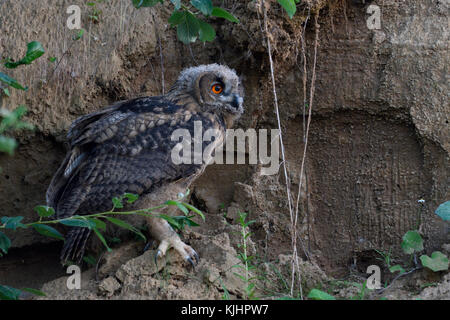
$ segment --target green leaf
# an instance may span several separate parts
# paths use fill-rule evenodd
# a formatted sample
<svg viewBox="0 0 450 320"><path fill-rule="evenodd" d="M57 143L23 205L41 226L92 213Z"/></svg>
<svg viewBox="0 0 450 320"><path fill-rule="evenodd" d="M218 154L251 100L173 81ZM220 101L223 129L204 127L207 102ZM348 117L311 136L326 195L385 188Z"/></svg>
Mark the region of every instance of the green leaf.
<svg viewBox="0 0 450 320"><path fill-rule="evenodd" d="M221 278L219 276L219 280L221 284L222 288L224 292L223 296L222 297L223 300L230 300L230 295L228 291Z"/></svg>
<svg viewBox="0 0 450 320"><path fill-rule="evenodd" d="M123 241L119 238L115 237L111 238L108 239L108 240L113 243L118 244L122 242Z"/></svg>
<svg viewBox="0 0 450 320"><path fill-rule="evenodd" d="M170 0L173 5L174 5L176 10L179 10L181 6L181 0Z"/></svg>
<svg viewBox="0 0 450 320"><path fill-rule="evenodd" d="M246 281L246 278L244 276L234 272L232 273L239 278L244 282Z"/></svg>
<svg viewBox="0 0 450 320"><path fill-rule="evenodd" d="M294 0L277 0L277 1L284 9L287 13L290 18L292 19L296 11L296 5Z"/></svg>
<svg viewBox="0 0 450 320"><path fill-rule="evenodd" d="M194 221L190 219L192 216L188 217L184 217L185 219L186 224L189 226L194 227L199 226L199 224L198 224Z"/></svg>
<svg viewBox="0 0 450 320"><path fill-rule="evenodd" d="M8 88L3 88L3 91L5 95L9 97L10 96L10 92L9 92Z"/></svg>
<svg viewBox="0 0 450 320"><path fill-rule="evenodd" d="M189 214L189 210L184 206L180 203L178 201L177 206L185 215L188 215Z"/></svg>
<svg viewBox="0 0 450 320"><path fill-rule="evenodd" d="M98 231L98 229L94 227L93 229L95 233L97 236L107 249L108 253L109 252L113 251L111 249L108 245L105 239L102 234Z"/></svg>
<svg viewBox="0 0 450 320"><path fill-rule="evenodd" d="M190 214L189 213L189 211L184 204L183 202L183 204L178 201L174 200L169 200L164 204L171 206L176 206L186 215Z"/></svg>
<svg viewBox="0 0 450 320"><path fill-rule="evenodd" d="M176 206L178 202L179 201L173 200L169 200L164 203L167 205L172 206Z"/></svg>
<svg viewBox="0 0 450 320"><path fill-rule="evenodd" d="M404 268L399 265L394 265L396 266L391 266L389 269L390 272L393 273L399 271L401 275L402 274L405 272Z"/></svg>
<svg viewBox="0 0 450 320"><path fill-rule="evenodd" d="M177 25L181 23L185 18L185 11L174 11L171 16L168 20L169 23L172 27Z"/></svg>
<svg viewBox="0 0 450 320"><path fill-rule="evenodd" d="M21 86L16 80L1 72L0 73L0 81L14 88L26 91L29 89L26 87Z"/></svg>
<svg viewBox="0 0 450 320"><path fill-rule="evenodd" d="M8 286L0 285L0 300L18 300L20 296L21 292L20 290L13 288Z"/></svg>
<svg viewBox="0 0 450 320"><path fill-rule="evenodd" d="M250 232L250 233L245 234L244 236L244 240L248 238L250 236L254 234Z"/></svg>
<svg viewBox="0 0 450 320"><path fill-rule="evenodd" d="M105 215L105 219L109 220L108 221L121 227L129 230L137 234L145 241L146 241L146 238L138 229L131 225L119 219L111 217L106 217Z"/></svg>
<svg viewBox="0 0 450 320"><path fill-rule="evenodd" d="M8 155L13 155L16 148L18 144L17 143L15 139L1 135L0 136L0 152L4 152L10 154Z"/></svg>
<svg viewBox="0 0 450 320"><path fill-rule="evenodd" d="M420 258L421 261L423 266L428 268L435 272L448 270L449 266L449 260L446 255L445 255L439 251L436 251L432 253L431 258L430 257L426 255L422 255Z"/></svg>
<svg viewBox="0 0 450 320"><path fill-rule="evenodd" d="M5 63L5 67L12 69L17 67L23 64L30 64L45 53L45 51L42 46L40 42L36 41L33 41L27 44L27 51L25 57L24 57L20 60L16 62L11 62L9 61Z"/></svg>
<svg viewBox="0 0 450 320"><path fill-rule="evenodd" d="M244 227L247 227L251 224L255 223L256 221L257 220L253 220L246 222L244 225Z"/></svg>
<svg viewBox="0 0 450 320"><path fill-rule="evenodd" d="M211 13L212 16L223 18L232 22L239 23L239 20L233 15L224 9L218 7L214 7Z"/></svg>
<svg viewBox="0 0 450 320"><path fill-rule="evenodd" d="M95 224L95 228L100 229L100 230L105 231L106 229L106 224L102 221L100 219L94 218L88 218L88 220L94 224Z"/></svg>
<svg viewBox="0 0 450 320"><path fill-rule="evenodd" d="M176 229L180 230L182 229L182 225L180 225L178 221L172 217L164 214L161 214L157 216L167 221L170 225Z"/></svg>
<svg viewBox="0 0 450 320"><path fill-rule="evenodd" d="M136 201L139 197L139 195L131 193L126 193L122 196L127 199L127 203L131 204L132 203Z"/></svg>
<svg viewBox="0 0 450 320"><path fill-rule="evenodd" d="M180 229L183 229L185 224L189 226L192 227L200 226L196 222L190 219L192 216L189 217L185 216L173 216L175 217L171 217L176 221L177 221L180 226Z"/></svg>
<svg viewBox="0 0 450 320"><path fill-rule="evenodd" d="M41 217L49 217L55 214L55 210L52 208L47 206L41 205L37 206L34 209L38 214Z"/></svg>
<svg viewBox="0 0 450 320"><path fill-rule="evenodd" d="M83 261L84 261L88 264L92 266L95 266L97 263L96 259L90 255L83 257Z"/></svg>
<svg viewBox="0 0 450 320"><path fill-rule="evenodd" d="M207 16L211 15L213 8L212 1L210 0L191 0L190 2L191 4L205 15Z"/></svg>
<svg viewBox="0 0 450 320"><path fill-rule="evenodd" d="M177 26L177 35L180 41L181 41L186 44L193 42L197 39L199 31L199 25L198 20L194 15L189 12L185 11L184 14L184 18L181 23L180 22Z"/></svg>
<svg viewBox="0 0 450 320"><path fill-rule="evenodd" d="M29 64L41 56L46 52L40 42L36 41L34 41L27 44L27 51L26 55L21 61L25 64Z"/></svg>
<svg viewBox="0 0 450 320"><path fill-rule="evenodd" d="M407 231L403 237L403 242L402 240L401 246L403 250L406 254L413 254L414 252L418 252L424 249L423 244L423 240L419 233L416 231Z"/></svg>
<svg viewBox="0 0 450 320"><path fill-rule="evenodd" d="M198 214L203 220L204 221L205 221L205 217L203 213L198 209L191 205L187 203L183 202L183 205L186 207L190 210Z"/></svg>
<svg viewBox="0 0 450 320"><path fill-rule="evenodd" d="M48 61L53 63L54 62L58 59L55 57L50 57L49 56Z"/></svg>
<svg viewBox="0 0 450 320"><path fill-rule="evenodd" d="M12 111L9 111L4 109L0 109L0 114L3 118L1 122L0 123L0 132L2 132L11 127L12 127L16 126L19 121L19 120L26 112L26 108L22 105Z"/></svg>
<svg viewBox="0 0 450 320"><path fill-rule="evenodd" d="M75 42L76 41L82 38L83 35L85 31L84 29L80 29L77 35L72 38Z"/></svg>
<svg viewBox="0 0 450 320"><path fill-rule="evenodd" d="M33 227L36 231L43 235L61 240L64 240L64 238L59 231L58 231L52 227L49 226L45 224L34 224Z"/></svg>
<svg viewBox="0 0 450 320"><path fill-rule="evenodd" d="M157 3L161 3L164 1L160 0L132 0L134 7L138 9L142 7L151 7L157 4Z"/></svg>
<svg viewBox="0 0 450 320"><path fill-rule="evenodd" d="M120 197L121 198L117 197L114 197L112 200L114 208L118 208L120 209L124 207L122 202L122 198Z"/></svg>
<svg viewBox="0 0 450 320"><path fill-rule="evenodd" d="M22 216L11 217L7 217L5 216L0 219L1 224L3 224L6 229L9 229L16 230L17 227L20 227L25 228L25 227L20 221L24 220Z"/></svg>
<svg viewBox="0 0 450 320"><path fill-rule="evenodd" d="M46 294L41 291L40 291L36 289L28 288L24 288L20 290L25 291L33 294L39 296L46 296Z"/></svg>
<svg viewBox="0 0 450 320"><path fill-rule="evenodd" d="M85 227L91 229L95 227L95 223L88 220L80 217L81 216L73 216L73 217L61 220L60 221L61 224L74 227Z"/></svg>
<svg viewBox="0 0 450 320"><path fill-rule="evenodd" d="M11 245L11 241L10 240L4 233L0 232L0 250L4 252L6 254L8 253L8 249L9 249Z"/></svg>
<svg viewBox="0 0 450 320"><path fill-rule="evenodd" d="M199 39L202 41L209 41L209 42L213 41L216 35L214 28L208 23L199 19L198 21L199 23Z"/></svg>
<svg viewBox="0 0 450 320"><path fill-rule="evenodd" d="M450 221L450 201L447 201L443 203L436 209L435 213L439 216L445 221Z"/></svg>
<svg viewBox="0 0 450 320"><path fill-rule="evenodd" d="M317 289L312 289L308 295L309 300L310 299L317 300L336 300L336 298L325 292Z"/></svg>

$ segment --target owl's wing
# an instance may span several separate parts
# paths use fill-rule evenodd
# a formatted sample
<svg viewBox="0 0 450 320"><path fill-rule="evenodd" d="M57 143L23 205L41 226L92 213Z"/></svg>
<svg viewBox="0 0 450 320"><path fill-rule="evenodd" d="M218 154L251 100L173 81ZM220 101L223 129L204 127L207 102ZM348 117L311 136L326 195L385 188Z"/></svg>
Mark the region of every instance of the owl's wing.
<svg viewBox="0 0 450 320"><path fill-rule="evenodd" d="M80 118L74 122L68 133L71 149L60 168L55 175L47 192L47 204L55 209L58 218L67 217L76 213L83 214L109 210L112 206L111 199L126 192L136 193L140 195L151 192L154 188L192 175L202 170L202 164L185 164L175 165L171 159L172 148L179 142L170 140L173 130L185 127L193 137L194 121L202 121L203 129L218 125L213 119L201 117L201 113L190 112L181 106L171 104L157 97L153 98L140 98L120 103L97 112Z"/></svg>

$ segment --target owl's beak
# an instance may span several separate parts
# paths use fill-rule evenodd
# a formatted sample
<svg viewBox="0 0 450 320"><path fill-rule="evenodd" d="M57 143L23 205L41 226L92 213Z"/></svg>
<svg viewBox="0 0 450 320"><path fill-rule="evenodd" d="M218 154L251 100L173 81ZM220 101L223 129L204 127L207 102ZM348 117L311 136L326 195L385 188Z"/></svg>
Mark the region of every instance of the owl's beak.
<svg viewBox="0 0 450 320"><path fill-rule="evenodd" d="M231 106L232 106L236 113L243 113L243 98L237 94L234 94L231 102Z"/></svg>

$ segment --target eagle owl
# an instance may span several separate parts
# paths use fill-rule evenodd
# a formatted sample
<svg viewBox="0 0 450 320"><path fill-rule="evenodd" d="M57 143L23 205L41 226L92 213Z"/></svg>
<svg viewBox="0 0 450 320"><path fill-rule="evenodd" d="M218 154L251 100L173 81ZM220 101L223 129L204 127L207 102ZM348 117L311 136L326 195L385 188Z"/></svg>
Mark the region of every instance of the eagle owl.
<svg viewBox="0 0 450 320"><path fill-rule="evenodd" d="M200 121L203 131L212 129L219 133L215 140L216 148L223 144L226 129L231 127L243 112L242 88L239 79L234 70L222 65L212 64L184 69L167 94L153 97L142 97L120 102L96 112L80 117L70 126L67 136L70 148L62 164L55 174L46 193L47 205L54 208L58 219L79 215L103 212L111 209L113 197L122 195L126 192L138 194L140 199L134 204L134 209L151 208L176 197L181 192L185 192L188 187L204 170L208 163L195 161L190 164L174 164L171 158L172 151L177 143L170 138L175 129L186 129L194 137L194 122ZM198 262L198 256L194 249L182 242L178 235L164 219L155 218L146 218L149 231L153 238L159 242L157 256L164 256L171 246L190 263ZM67 233L61 255L61 262L81 260L91 229L72 226ZM207 145L202 143L203 151Z"/></svg>

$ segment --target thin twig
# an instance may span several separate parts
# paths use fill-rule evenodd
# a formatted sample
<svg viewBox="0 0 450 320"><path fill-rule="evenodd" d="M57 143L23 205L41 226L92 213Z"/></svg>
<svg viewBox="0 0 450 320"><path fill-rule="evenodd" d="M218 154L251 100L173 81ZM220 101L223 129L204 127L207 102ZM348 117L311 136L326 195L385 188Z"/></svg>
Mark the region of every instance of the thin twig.
<svg viewBox="0 0 450 320"><path fill-rule="evenodd" d="M50 76L47 81L50 81L52 78L55 72L58 68L60 64L63 60L65 56L69 53L73 45L75 44L76 40L72 40L74 41L69 45L69 47L63 54L59 60L56 66L53 70Z"/></svg>
<svg viewBox="0 0 450 320"><path fill-rule="evenodd" d="M306 31L307 24L309 20L310 16L310 6L308 6L308 14L303 25L303 29L300 34L300 39L302 51L303 69L303 110L302 114L303 126L303 142L305 142L307 138L306 133L306 116L307 94L307 66L306 49L306 45L304 36ZM306 255L309 260L309 252L306 251L302 239L299 236L298 238ZM309 226L310 221L309 216L309 210L306 211L307 219L307 226L309 231L310 224ZM310 249L309 232L308 233L308 247L310 251ZM298 213L298 201L297 204L297 208L296 212ZM297 45L295 50L298 50ZM306 177L306 172L305 175Z"/></svg>
<svg viewBox="0 0 450 320"><path fill-rule="evenodd" d="M377 291L377 294L382 294L382 293L393 285L393 283L401 277L405 276L414 272L418 270L422 269L422 267L415 267L415 268L407 272L401 273L395 277L389 285L384 288L381 289Z"/></svg>
<svg viewBox="0 0 450 320"><path fill-rule="evenodd" d="M164 67L164 60L162 51L161 38L159 37L159 33L157 33L158 43L159 43L160 55L161 73L161 77L162 91L162 95L166 94L165 93L165 88Z"/></svg>
<svg viewBox="0 0 450 320"><path fill-rule="evenodd" d="M197 60L196 60L192 50L192 48L190 44L188 44L189 51L192 58L195 64L195 65L199 65L198 64Z"/></svg>
<svg viewBox="0 0 450 320"><path fill-rule="evenodd" d="M308 118L306 128L306 133L304 136L304 147L302 160L301 165L298 190L296 202L296 206L294 226L296 233L296 228L298 216L300 197L303 181L304 169L307 149L308 143L309 132L312 115L312 111L314 95L315 91L316 69L317 57L317 50L318 46L319 34L318 13L315 13L315 31L314 54L314 59L313 64L311 81L309 97Z"/></svg>
<svg viewBox="0 0 450 320"><path fill-rule="evenodd" d="M307 88L307 68L306 49L306 45L304 36L306 32L306 28L310 15L310 8L308 5L308 15L305 20L303 27L303 29L300 35L301 44L302 48L303 70L303 116L302 114L303 122L303 139L305 142L306 138L306 133L305 129L306 125L306 110Z"/></svg>
<svg viewBox="0 0 450 320"><path fill-rule="evenodd" d="M156 27L155 28L155 32L157 39L157 40L159 47L160 58L161 72L161 79L162 95L166 94L165 93L165 79L164 75L165 71L164 64L164 58L162 48L161 38L160 36L159 29ZM158 26L158 25L155 20L153 13L152 14L152 18L155 26Z"/></svg>
<svg viewBox="0 0 450 320"><path fill-rule="evenodd" d="M95 280L98 284L99 280L98 275L99 271L100 263L103 258L104 254L105 256L106 251L103 251L97 261L95 269Z"/></svg>
<svg viewBox="0 0 450 320"><path fill-rule="evenodd" d="M271 77L273 88L274 102L277 119L278 128L280 133L279 137L280 141L284 173L286 184L286 191L288 199L288 203L291 221L292 224L293 220L293 210L291 201L290 180L288 175L286 161L285 156L285 152L282 134L282 130L280 117L278 103L275 80L273 63L271 51L271 47L269 33L267 23L267 11L263 1L262 0L261 5L263 9L264 15L264 30L266 34L267 48L269 58ZM292 229L293 234L292 239L293 246L292 269L291 277L292 275L291 290L291 296L293 296L293 292L295 275L295 266L297 266L298 275L300 279L301 277L298 266L298 259L296 247L295 231ZM300 294L302 300L303 298L302 288L301 285L301 281L299 281L300 285Z"/></svg>

